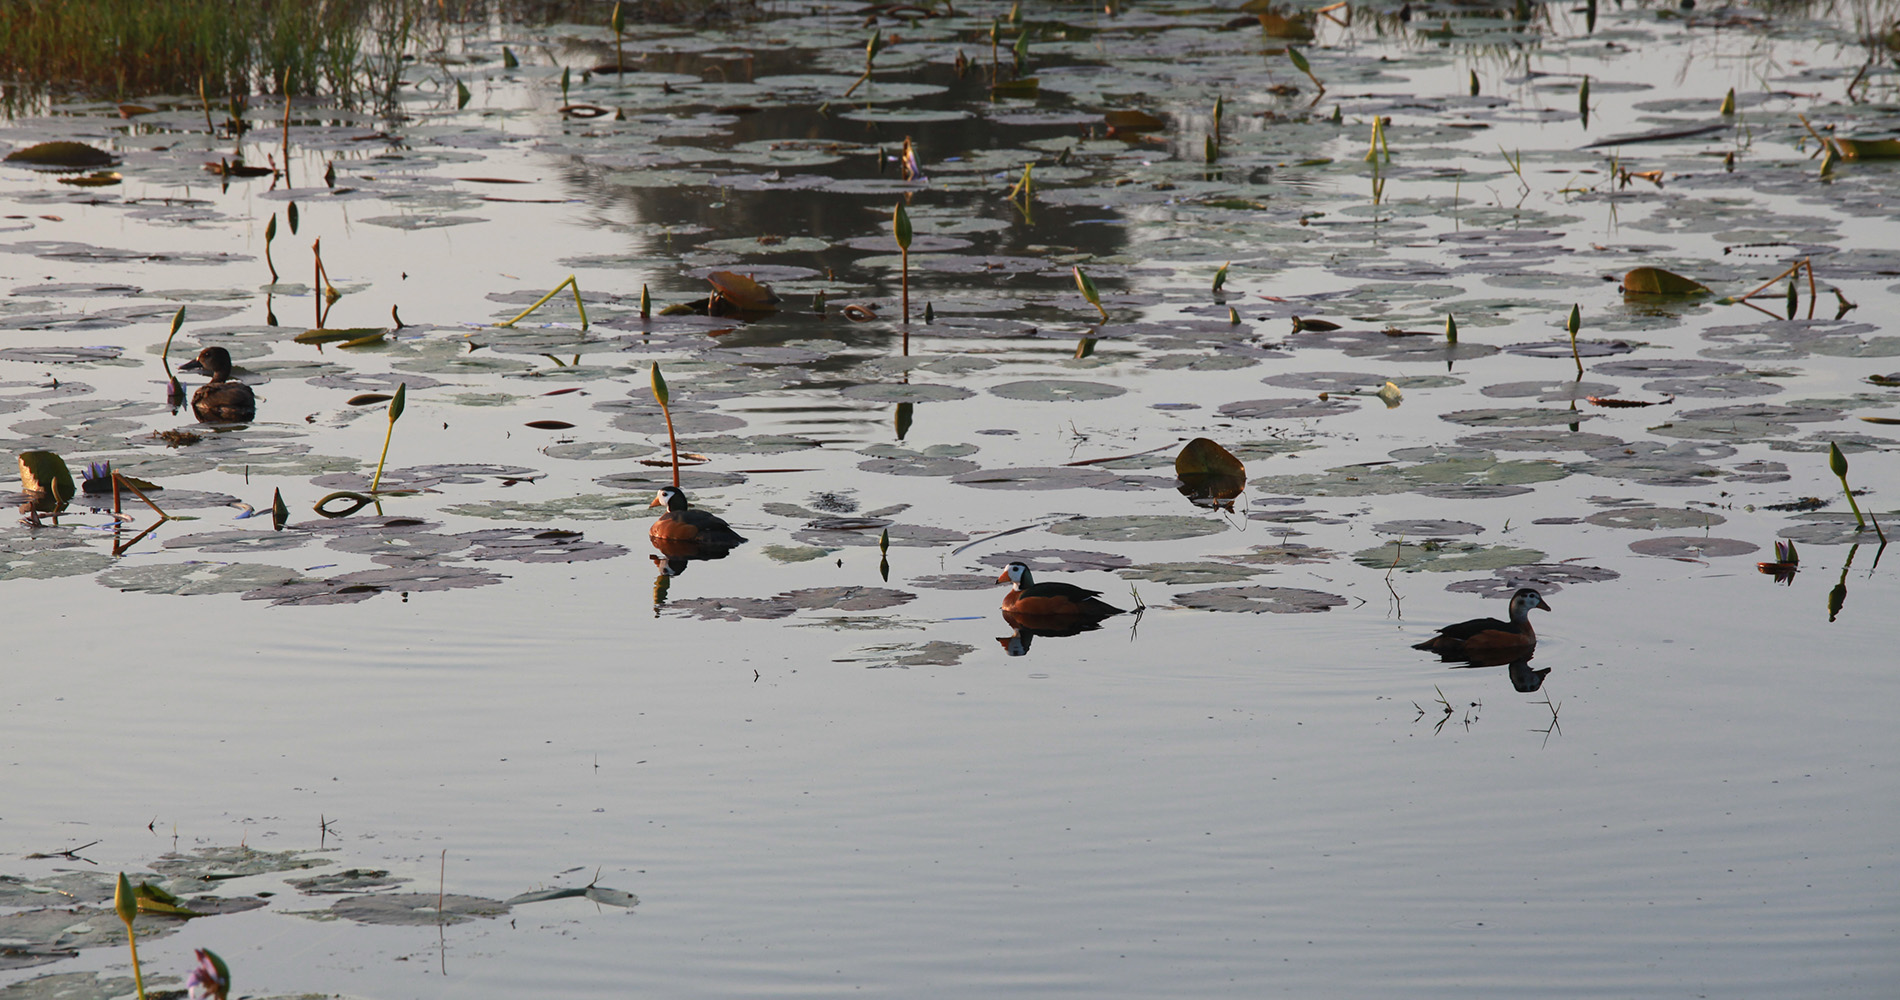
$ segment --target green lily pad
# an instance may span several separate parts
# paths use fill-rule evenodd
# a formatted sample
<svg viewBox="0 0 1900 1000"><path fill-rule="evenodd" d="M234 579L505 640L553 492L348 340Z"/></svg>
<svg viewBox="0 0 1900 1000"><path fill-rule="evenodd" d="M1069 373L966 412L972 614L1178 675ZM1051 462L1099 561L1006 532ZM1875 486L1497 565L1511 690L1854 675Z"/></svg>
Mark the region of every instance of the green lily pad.
<svg viewBox="0 0 1900 1000"><path fill-rule="evenodd" d="M623 520L645 516L651 497L632 498L625 494L607 495L587 494L549 501L499 500L444 506L443 513L499 520L515 520L539 523L561 520Z"/></svg>
<svg viewBox="0 0 1900 1000"><path fill-rule="evenodd" d="M121 591L184 596L241 593L262 587L278 585L305 578L301 572L282 567L250 563L187 562L178 564L121 564L98 575L97 582L107 587Z"/></svg>
<svg viewBox="0 0 1900 1000"><path fill-rule="evenodd" d="M1353 561L1363 566L1381 570L1396 568L1403 571L1462 572L1489 570L1543 562L1546 553L1532 549L1500 545L1487 547L1473 542L1443 542L1433 541L1413 542L1396 540L1385 544L1353 553Z"/></svg>
<svg viewBox="0 0 1900 1000"><path fill-rule="evenodd" d="M1022 562L1034 573L1073 572L1120 569L1133 565L1133 560L1125 556L1112 553L1083 550L1040 550L1018 550L995 553L984 556L979 562L1001 569L1013 562ZM988 579L992 585L998 582L994 576Z"/></svg>
<svg viewBox="0 0 1900 1000"><path fill-rule="evenodd" d="M460 924L476 919L492 919L506 914L511 907L504 901L463 894L410 893L383 893L348 897L337 901L330 907L327 915L363 924L393 926L427 926Z"/></svg>
<svg viewBox="0 0 1900 1000"><path fill-rule="evenodd" d="M1187 586L1238 582L1268 571L1263 568L1250 568L1229 563L1211 562L1175 562L1142 565L1119 570L1118 575L1125 579L1151 581L1170 585Z"/></svg>
<svg viewBox="0 0 1900 1000"><path fill-rule="evenodd" d="M1697 528L1707 528L1727 523L1725 517L1712 511L1675 508L1647 507L1630 507L1601 511L1583 518L1586 522L1607 527L1640 529L1645 530Z"/></svg>
<svg viewBox="0 0 1900 1000"><path fill-rule="evenodd" d="M1119 477L1113 472L1093 467L1076 467L1062 466L977 470L954 475L950 481L956 484L988 489L1017 490L1043 490L1100 487L1116 482Z"/></svg>
<svg viewBox="0 0 1900 1000"><path fill-rule="evenodd" d="M846 398L872 402L895 403L938 402L959 400L972 397L975 393L962 387L927 383L870 383L844 387L839 393Z"/></svg>
<svg viewBox="0 0 1900 1000"><path fill-rule="evenodd" d="M1058 522L1048 527L1050 533L1101 542L1128 542L1174 540L1209 535L1226 531L1229 525L1219 519L1174 515L1121 515L1100 517L1087 517Z"/></svg>
<svg viewBox="0 0 1900 1000"><path fill-rule="evenodd" d="M1760 546L1746 541L1703 536L1664 536L1644 539L1629 544L1630 550L1639 554L1694 561L1717 557L1744 555L1758 551Z"/></svg>
<svg viewBox="0 0 1900 1000"><path fill-rule="evenodd" d="M1086 401L1114 398L1126 393L1126 388L1106 383L1076 380L1034 379L1006 383L991 387L988 391L995 395L1010 399L1043 402Z"/></svg>
<svg viewBox="0 0 1900 1000"><path fill-rule="evenodd" d="M1310 589L1260 586L1239 586L1235 587L1219 587L1177 594L1173 600L1181 606L1201 610L1240 613L1314 613L1325 612L1348 603L1344 597Z"/></svg>

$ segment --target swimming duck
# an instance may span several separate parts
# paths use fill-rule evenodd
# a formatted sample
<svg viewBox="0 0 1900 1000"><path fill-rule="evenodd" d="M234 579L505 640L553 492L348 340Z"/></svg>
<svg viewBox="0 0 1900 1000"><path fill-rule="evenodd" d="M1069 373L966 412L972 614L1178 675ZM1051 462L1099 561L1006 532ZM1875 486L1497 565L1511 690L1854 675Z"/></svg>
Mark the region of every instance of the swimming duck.
<svg viewBox="0 0 1900 1000"><path fill-rule="evenodd" d="M1036 583L1028 566L1022 562L1010 562L996 582L1010 582L1014 585L1001 603L1006 616L1012 615L1042 619L1097 619L1125 613L1123 609L1116 608L1099 599L1100 592L1065 583Z"/></svg>
<svg viewBox="0 0 1900 1000"><path fill-rule="evenodd" d="M670 556L669 544L677 548L679 543L692 543L696 552L729 549L745 541L722 519L706 511L691 509L686 494L680 488L668 486L659 490L649 507L664 506L666 510L649 529L650 540Z"/></svg>
<svg viewBox="0 0 1900 1000"><path fill-rule="evenodd" d="M198 421L206 423L245 423L253 420L256 412L255 395L250 386L231 380L232 360L226 348L213 346L202 349L193 360L180 366L181 371L205 372L210 376L210 381L196 390L191 397L191 408Z"/></svg>
<svg viewBox="0 0 1900 1000"><path fill-rule="evenodd" d="M1492 657L1502 651L1521 651L1535 646L1536 634L1529 620L1529 612L1534 609L1552 610L1536 589L1523 588L1516 591L1510 599L1508 622L1490 618L1475 619L1442 627L1434 637L1412 648L1433 651L1448 657Z"/></svg>

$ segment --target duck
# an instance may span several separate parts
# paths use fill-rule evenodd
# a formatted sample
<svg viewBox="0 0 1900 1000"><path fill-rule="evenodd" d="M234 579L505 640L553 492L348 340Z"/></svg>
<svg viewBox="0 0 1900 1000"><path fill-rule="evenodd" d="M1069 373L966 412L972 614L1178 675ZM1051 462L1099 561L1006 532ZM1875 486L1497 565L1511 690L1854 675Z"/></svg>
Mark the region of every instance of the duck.
<svg viewBox="0 0 1900 1000"><path fill-rule="evenodd" d="M1099 619L1127 613L1099 599L1099 591L1059 582L1036 583L1027 564L1016 560L1008 564L996 581L1014 584L1001 605L1007 619L1011 616L1035 619Z"/></svg>
<svg viewBox="0 0 1900 1000"><path fill-rule="evenodd" d="M233 366L229 352L223 347L212 346L202 349L193 360L180 366L181 371L204 372L210 376L210 381L196 389L191 398L192 412L198 421L204 423L246 423L255 419L256 407L255 395L251 387L230 379Z"/></svg>
<svg viewBox="0 0 1900 1000"><path fill-rule="evenodd" d="M1521 588L1512 595L1509 606L1509 622L1484 617L1442 627L1436 635L1412 648L1436 652L1447 657L1482 658L1494 657L1501 653L1515 652L1534 648L1537 638L1528 615L1534 609L1553 610L1535 588Z"/></svg>
<svg viewBox="0 0 1900 1000"><path fill-rule="evenodd" d="M666 507L665 512L649 528L649 539L670 556L690 543L695 551L681 555L709 558L714 550L723 555L724 551L744 542L745 538L739 535L722 519L706 511L691 509L686 493L678 487L670 486L659 490L649 507Z"/></svg>

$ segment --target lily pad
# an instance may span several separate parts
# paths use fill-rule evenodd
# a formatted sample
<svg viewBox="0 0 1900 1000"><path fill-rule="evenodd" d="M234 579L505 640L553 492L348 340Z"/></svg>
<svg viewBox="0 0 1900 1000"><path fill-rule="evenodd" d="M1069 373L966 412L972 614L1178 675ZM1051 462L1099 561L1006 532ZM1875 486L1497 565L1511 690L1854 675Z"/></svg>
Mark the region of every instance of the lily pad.
<svg viewBox="0 0 1900 1000"><path fill-rule="evenodd" d="M970 390L954 386L925 383L906 384L902 383L872 383L848 386L839 391L846 398L872 402L897 403L936 402L960 400L972 397L974 393Z"/></svg>
<svg viewBox="0 0 1900 1000"><path fill-rule="evenodd" d="M1698 561L1708 558L1743 555L1758 551L1760 546L1746 541L1702 536L1664 536L1644 539L1629 544L1629 548L1637 554L1659 556L1681 560Z"/></svg>
<svg viewBox="0 0 1900 1000"><path fill-rule="evenodd" d="M1200 610L1243 613L1314 613L1325 612L1348 603L1344 597L1310 589L1260 586L1238 586L1234 587L1218 587L1178 594L1173 599L1181 606Z"/></svg>
<svg viewBox="0 0 1900 1000"><path fill-rule="evenodd" d="M1126 393L1126 388L1106 383L1074 380L1037 379L1011 382L991 387L988 391L995 395L1010 399L1043 402L1087 401L1114 398Z"/></svg>
<svg viewBox="0 0 1900 1000"><path fill-rule="evenodd" d="M1177 586L1193 586L1224 583L1232 583L1251 578L1267 571L1263 568L1255 568L1220 562L1174 562L1142 565L1119 570L1118 575L1125 579L1150 581Z"/></svg>
<svg viewBox="0 0 1900 1000"><path fill-rule="evenodd" d="M1436 519L1404 519L1377 523L1372 526L1372 530L1384 534L1402 535L1416 539L1421 538L1481 534L1484 530L1483 526L1463 521Z"/></svg>
<svg viewBox="0 0 1900 1000"><path fill-rule="evenodd" d="M1725 517L1712 511L1677 508L1647 507L1630 507L1601 511L1583 518L1586 522L1600 526L1646 530L1696 528L1707 528L1727 523Z"/></svg>
<svg viewBox="0 0 1900 1000"><path fill-rule="evenodd" d="M1543 562L1546 553L1533 549L1500 545L1486 547L1473 542L1396 541L1352 553L1353 561L1363 566L1383 570L1395 568L1403 571L1460 572L1495 569Z"/></svg>
<svg viewBox="0 0 1900 1000"><path fill-rule="evenodd" d="M1050 533L1101 542L1128 542L1174 540L1209 535L1226 531L1229 525L1218 519L1173 515L1121 515L1100 517L1087 517L1058 522L1048 527Z"/></svg>
<svg viewBox="0 0 1900 1000"><path fill-rule="evenodd" d="M1095 467L1074 467L1062 466L977 470L954 475L950 481L957 484L987 489L1018 490L1043 490L1100 487L1113 483L1119 478L1115 473Z"/></svg>
<svg viewBox="0 0 1900 1000"><path fill-rule="evenodd" d="M305 578L301 572L288 568L252 563L187 562L180 564L121 564L98 575L97 582L107 587L122 591L183 596L241 593L262 587L278 585Z"/></svg>
<svg viewBox="0 0 1900 1000"><path fill-rule="evenodd" d="M492 919L506 914L511 907L504 901L462 894L407 893L385 893L350 897L338 900L329 909L329 915L362 924L396 926L434 926L440 924L460 924L476 919Z"/></svg>
<svg viewBox="0 0 1900 1000"><path fill-rule="evenodd" d="M1008 551L986 555L979 561L986 565L1002 568L1013 562L1022 562L1034 573L1073 572L1120 569L1133 565L1133 560L1119 554L1081 550L1057 550L1041 549ZM991 576L987 582L993 586L998 580Z"/></svg>

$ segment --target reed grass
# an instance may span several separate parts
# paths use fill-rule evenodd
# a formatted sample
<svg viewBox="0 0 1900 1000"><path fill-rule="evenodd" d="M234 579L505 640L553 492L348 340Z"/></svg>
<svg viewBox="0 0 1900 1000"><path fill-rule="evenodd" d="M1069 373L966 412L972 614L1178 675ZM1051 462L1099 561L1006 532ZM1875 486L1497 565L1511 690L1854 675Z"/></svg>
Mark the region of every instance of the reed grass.
<svg viewBox="0 0 1900 1000"><path fill-rule="evenodd" d="M86 0L8 0L0 5L0 78L26 86L123 98L141 94L197 92L200 82L211 93L269 92L280 87L294 94L330 93L348 99L359 85L365 25L394 8L420 7L418 0Z"/></svg>

